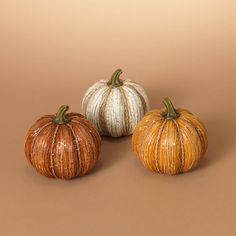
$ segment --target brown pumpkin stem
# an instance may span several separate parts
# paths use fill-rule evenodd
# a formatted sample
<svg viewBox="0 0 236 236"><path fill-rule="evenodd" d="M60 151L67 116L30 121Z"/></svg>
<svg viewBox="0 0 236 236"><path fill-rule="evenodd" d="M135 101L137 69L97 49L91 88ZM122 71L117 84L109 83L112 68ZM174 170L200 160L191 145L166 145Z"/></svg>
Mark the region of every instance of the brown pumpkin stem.
<svg viewBox="0 0 236 236"><path fill-rule="evenodd" d="M119 79L121 78L119 78L122 73L122 70L120 69L118 69L113 73L111 78L107 84L108 86L113 87L118 87L123 85L123 82Z"/></svg>
<svg viewBox="0 0 236 236"><path fill-rule="evenodd" d="M164 97L163 102L166 107L167 111L164 115L165 118L170 119L177 119L180 115L175 109L172 103L169 98L165 98Z"/></svg>
<svg viewBox="0 0 236 236"><path fill-rule="evenodd" d="M65 124L69 122L70 121L66 115L66 113L69 109L69 106L65 105L62 105L59 109L53 121L57 124Z"/></svg>

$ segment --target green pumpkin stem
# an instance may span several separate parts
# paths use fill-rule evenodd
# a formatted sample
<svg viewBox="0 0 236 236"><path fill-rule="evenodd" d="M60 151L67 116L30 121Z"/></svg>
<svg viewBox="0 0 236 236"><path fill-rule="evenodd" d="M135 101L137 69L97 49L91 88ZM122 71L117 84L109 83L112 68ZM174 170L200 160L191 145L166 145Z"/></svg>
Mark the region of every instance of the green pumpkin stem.
<svg viewBox="0 0 236 236"><path fill-rule="evenodd" d="M67 118L66 113L69 109L69 106L65 105L62 105L59 109L54 119L54 122L57 124L65 124L69 122L70 120Z"/></svg>
<svg viewBox="0 0 236 236"><path fill-rule="evenodd" d="M111 87L118 87L123 85L123 82L119 79L121 78L119 78L122 73L122 70L121 69L117 69L112 75L111 79L108 81L107 85Z"/></svg>
<svg viewBox="0 0 236 236"><path fill-rule="evenodd" d="M169 98L164 98L163 101L164 104L167 110L167 112L163 115L168 119L177 119L180 115L175 109L172 103Z"/></svg>

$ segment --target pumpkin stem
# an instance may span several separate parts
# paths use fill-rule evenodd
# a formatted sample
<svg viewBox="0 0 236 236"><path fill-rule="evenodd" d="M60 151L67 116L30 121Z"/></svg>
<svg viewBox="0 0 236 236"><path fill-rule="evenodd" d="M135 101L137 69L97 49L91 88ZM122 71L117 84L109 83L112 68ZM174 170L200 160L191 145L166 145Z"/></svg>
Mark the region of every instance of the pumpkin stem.
<svg viewBox="0 0 236 236"><path fill-rule="evenodd" d="M119 78L122 72L122 71L121 69L117 69L112 75L111 79L108 81L107 85L111 87L118 87L123 85L123 82L119 79L121 78Z"/></svg>
<svg viewBox="0 0 236 236"><path fill-rule="evenodd" d="M64 124L69 122L70 120L67 118L66 113L69 109L69 106L65 105L62 105L59 109L53 121L57 124Z"/></svg>
<svg viewBox="0 0 236 236"><path fill-rule="evenodd" d="M167 111L164 115L167 119L177 119L180 115L175 109L172 103L169 98L167 98L167 97L163 99L163 102L166 107Z"/></svg>

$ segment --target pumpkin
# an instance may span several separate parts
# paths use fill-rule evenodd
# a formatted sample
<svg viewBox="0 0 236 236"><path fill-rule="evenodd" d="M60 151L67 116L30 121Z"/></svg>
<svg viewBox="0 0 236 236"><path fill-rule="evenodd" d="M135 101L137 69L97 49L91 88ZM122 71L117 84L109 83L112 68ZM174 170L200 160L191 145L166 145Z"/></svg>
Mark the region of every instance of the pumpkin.
<svg viewBox="0 0 236 236"><path fill-rule="evenodd" d="M146 114L142 120L140 121L135 130L132 139L132 147L134 152L143 165L153 171L166 174L176 174L189 171L197 165L203 156L207 149L208 144L207 131L202 122L195 116L187 110L183 109L175 109L169 98L165 98L163 101L166 109L155 109Z"/></svg>
<svg viewBox="0 0 236 236"><path fill-rule="evenodd" d="M108 136L117 137L124 136L132 134L137 124L149 109L149 104L147 96L144 90L141 86L136 83L129 80L121 80L120 77L122 70L118 68L113 74L110 80L102 80L96 83L91 87L87 90L83 98L82 105L82 109L84 116L94 123L98 129L101 135Z"/></svg>
<svg viewBox="0 0 236 236"><path fill-rule="evenodd" d="M30 164L41 174L47 177L69 179L86 174L90 170L93 168L99 156L101 144L101 138L95 126L83 116L77 113L70 113L66 114L69 108L68 106L61 106L56 115L46 115L37 120L35 124L28 131L25 144L25 155Z"/></svg>

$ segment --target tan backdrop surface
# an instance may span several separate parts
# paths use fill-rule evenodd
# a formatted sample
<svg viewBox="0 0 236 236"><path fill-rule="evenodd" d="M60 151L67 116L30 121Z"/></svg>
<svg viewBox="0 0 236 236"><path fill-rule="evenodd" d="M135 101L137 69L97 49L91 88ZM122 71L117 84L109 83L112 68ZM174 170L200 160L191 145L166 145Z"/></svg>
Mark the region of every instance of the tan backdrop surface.
<svg viewBox="0 0 236 236"><path fill-rule="evenodd" d="M185 0L110 1L102 0L97 1L89 0L84 1L48 0L37 1L25 0L0 0L0 107L1 111L0 136L1 149L0 180L0 234L6 236L18 235L27 236L97 235L106 236L134 235L138 236L207 235L236 235L236 144L236 110L235 106L236 94L236 1L202 0L193 1ZM128 78L139 82L146 90L150 99L152 108L162 107L162 96L169 96L177 107L187 108L203 120L209 132L209 148L205 158L195 170L186 174L175 176L160 175L147 171L134 156L131 150L131 137L103 140L101 158L95 169L85 177L71 181L63 181L45 178L36 173L24 159L24 138L29 127L42 115L55 113L61 104L69 104L71 111L80 111L82 97L87 88L98 80L110 78L112 72L119 67L123 69L122 78Z"/></svg>

